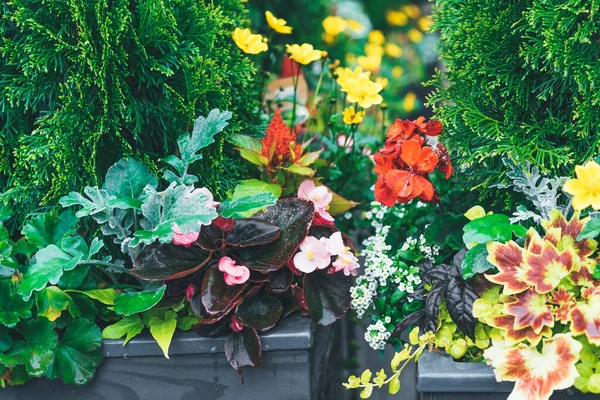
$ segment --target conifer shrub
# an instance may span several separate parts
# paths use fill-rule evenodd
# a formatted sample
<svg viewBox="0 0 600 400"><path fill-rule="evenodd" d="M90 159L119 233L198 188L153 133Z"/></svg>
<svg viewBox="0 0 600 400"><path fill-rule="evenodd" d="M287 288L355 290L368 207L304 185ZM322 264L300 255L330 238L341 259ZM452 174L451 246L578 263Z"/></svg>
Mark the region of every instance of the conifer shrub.
<svg viewBox="0 0 600 400"><path fill-rule="evenodd" d="M72 190L80 190L86 185L97 185L109 166L123 156L135 156L156 171L162 164L161 159L176 150L176 137L190 131L196 118L214 108L231 111L234 115L226 134L239 133L252 134L260 124L257 110L262 85L250 58L236 47L231 38L234 27L247 25L248 16L239 0L159 0L137 1L116 0L68 1L15 0L1 5L3 17L0 21L0 138L0 200L17 203L20 214L32 211L40 205L54 205L56 199ZM198 175L203 183L219 196L236 182L244 171L228 156L223 136L204 152Z"/></svg>
<svg viewBox="0 0 600 400"><path fill-rule="evenodd" d="M575 164L580 164L598 153L600 148L600 15L598 3L592 0L522 0L508 1L486 0L435 0L435 30L440 32L440 51L447 70L431 80L436 90L429 100L446 130L445 143L455 154L453 161L467 170L462 181L467 188L478 188L490 195L494 184L504 180L509 169L501 160L508 157L519 163L529 162L545 174L556 175L569 175Z"/></svg>

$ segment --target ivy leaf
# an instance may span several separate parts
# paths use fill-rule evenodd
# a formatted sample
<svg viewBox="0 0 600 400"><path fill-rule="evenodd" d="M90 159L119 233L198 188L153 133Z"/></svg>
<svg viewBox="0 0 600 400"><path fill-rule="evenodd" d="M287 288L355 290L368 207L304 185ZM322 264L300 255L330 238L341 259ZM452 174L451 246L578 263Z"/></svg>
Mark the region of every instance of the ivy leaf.
<svg viewBox="0 0 600 400"><path fill-rule="evenodd" d="M239 371L242 366L251 366L258 367L261 365L262 353L262 348L259 336L255 330L247 327L244 327L242 331L230 334L225 343L225 354L231 366L235 369Z"/></svg>
<svg viewBox="0 0 600 400"><path fill-rule="evenodd" d="M470 222L464 226L463 243L486 243L494 241L498 241L504 243L512 239L514 233L518 237L524 237L527 231L523 226L511 224L508 216L501 214L491 214L477 219Z"/></svg>
<svg viewBox="0 0 600 400"><path fill-rule="evenodd" d="M132 315L130 316L125 316L120 320L114 324L107 326L102 332L101 337L104 339L119 339L124 336L126 336L123 345L126 345L132 338L136 336L144 329L144 325L142 320L139 315Z"/></svg>
<svg viewBox="0 0 600 400"><path fill-rule="evenodd" d="M82 258L82 254L76 251L72 256L54 245L49 245L35 254L35 263L31 265L24 277L19 287L19 292L26 301L31 297L33 291L40 291L48 284L56 285L64 271L69 271L75 268Z"/></svg>
<svg viewBox="0 0 600 400"><path fill-rule="evenodd" d="M475 246L468 251L465 255L462 265L462 275L464 279L468 279L472 277L476 274L483 273L496 267L487 260L488 253L486 245L482 243Z"/></svg>
<svg viewBox="0 0 600 400"><path fill-rule="evenodd" d="M580 233L577 238L578 241L591 238L596 238L600 233L600 217L592 217L586 224L582 231Z"/></svg>
<svg viewBox="0 0 600 400"><path fill-rule="evenodd" d="M40 377L46 374L54 359L54 349L57 344L57 335L54 329L54 324L43 317L23 322L21 326L21 334L23 340L14 341L10 349L0 355L0 362L10 368L20 365L24 365L29 375L36 377Z"/></svg>
<svg viewBox="0 0 600 400"><path fill-rule="evenodd" d="M98 301L106 305L114 305L116 297L118 296L118 292L111 288L106 289L101 289L84 291L74 290L67 290L67 292L71 292L78 293L85 295L90 298Z"/></svg>
<svg viewBox="0 0 600 400"><path fill-rule="evenodd" d="M147 223L145 229L134 233L135 237L131 242L130 246L135 247L140 243L150 244L156 240L166 244L171 241L174 235L172 231L173 224L177 224L182 232L199 232L201 225L207 225L218 216L211 204L211 200L207 194L199 190L195 190L193 186L177 186L173 183L164 192L159 192L148 186L144 189L147 197L142 206L142 211Z"/></svg>
<svg viewBox="0 0 600 400"><path fill-rule="evenodd" d="M218 133L222 132L228 124L227 121L232 118L232 113L227 111L223 112L217 109L212 109L206 118L201 116L195 120L191 136L183 133L177 140L180 157L173 155L164 160L173 167L179 176L173 173L165 174L165 178L171 182L176 181L182 184L192 184L196 182L198 178L187 173L190 164L202 158L202 154L196 154L202 149L214 142L214 136Z"/></svg>
<svg viewBox="0 0 600 400"><path fill-rule="evenodd" d="M76 227L78 220L74 212L70 211L62 212L58 217L51 213L46 213L35 216L24 226L23 233L28 242L40 249L48 246L52 244L59 245L64 237L75 233Z"/></svg>
<svg viewBox="0 0 600 400"><path fill-rule="evenodd" d="M59 318L63 310L68 310L72 317L76 318L81 315L80 311L71 297L56 286L49 286L39 292L36 298L36 304L38 311L38 315L46 317L49 321L54 321Z"/></svg>
<svg viewBox="0 0 600 400"><path fill-rule="evenodd" d="M262 209L268 206L274 205L277 201L278 197L271 192L263 192L257 194L244 196L234 199L227 199L221 203L218 210L220 215L226 218L232 218L236 219L249 216Z"/></svg>
<svg viewBox="0 0 600 400"><path fill-rule="evenodd" d="M85 319L75 319L67 328L63 336L59 341L55 351L55 359L47 375L52 379L55 379L62 375L62 381L67 384L86 385L92 378L96 369L103 360L103 355L100 350L101 342L101 335L100 328L93 323Z"/></svg>
<svg viewBox="0 0 600 400"><path fill-rule="evenodd" d="M143 192L143 190L147 185L153 188L158 187L158 179L149 171L147 167L134 159L122 158L108 169L103 187L109 195L114 196L123 203L131 204L131 201L127 199L139 199Z"/></svg>
<svg viewBox="0 0 600 400"><path fill-rule="evenodd" d="M157 284L151 283L141 292L127 292L118 294L115 299L114 304L115 302L114 310L117 315L130 315L148 310L157 304L162 298L166 289L166 284Z"/></svg>
<svg viewBox="0 0 600 400"><path fill-rule="evenodd" d="M169 359L168 353L171 341L177 325L177 314L173 311L169 310L165 313L164 320L156 316L151 318L149 324L150 332L162 350L165 357Z"/></svg>
<svg viewBox="0 0 600 400"><path fill-rule="evenodd" d="M3 324L9 328L14 328L21 318L25 320L31 318L31 308L34 302L30 301L24 301L21 295L14 292L12 285L8 280L0 280L0 328Z"/></svg>

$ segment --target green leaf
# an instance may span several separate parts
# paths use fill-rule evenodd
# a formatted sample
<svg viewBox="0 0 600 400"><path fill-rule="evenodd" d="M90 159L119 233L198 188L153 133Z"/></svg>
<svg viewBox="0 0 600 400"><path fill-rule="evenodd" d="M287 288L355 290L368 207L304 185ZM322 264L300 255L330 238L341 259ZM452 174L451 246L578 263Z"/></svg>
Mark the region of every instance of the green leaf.
<svg viewBox="0 0 600 400"><path fill-rule="evenodd" d="M75 268L82 258L82 254L69 255L64 251L54 245L50 245L45 248L37 252L35 256L35 263L29 269L25 275L19 287L19 292L26 301L31 297L33 291L38 291L43 289L48 284L56 285L64 271L69 271Z"/></svg>
<svg viewBox="0 0 600 400"><path fill-rule="evenodd" d="M503 243L513 239L513 233L518 237L525 236L527 229L519 225L514 225L510 223L508 216L501 214L491 214L477 219L470 222L464 226L463 242L466 244L471 243L486 243L494 241L498 241Z"/></svg>
<svg viewBox="0 0 600 400"><path fill-rule="evenodd" d="M147 185L153 188L158 187L158 179L149 171L147 167L134 159L122 158L108 169L105 179L105 182L102 188L107 191L109 195L115 196L119 200L124 203L130 203L130 199L139 199L143 192L143 190Z"/></svg>
<svg viewBox="0 0 600 400"><path fill-rule="evenodd" d="M359 203L346 199L342 197L336 193L328 189L332 196L332 200L329 205L329 209L328 210L331 215L338 215L347 211L353 208L359 204Z"/></svg>
<svg viewBox="0 0 600 400"><path fill-rule="evenodd" d="M219 208L219 214L224 217L237 219L246 216L253 211L256 212L268 206L274 205L277 201L278 197L271 192L263 192L253 195L244 196L234 199L229 199L222 202Z"/></svg>
<svg viewBox="0 0 600 400"><path fill-rule="evenodd" d="M54 359L54 349L57 344L57 335L54 329L54 324L43 317L33 320L25 321L21 326L21 334L23 340L14 341L10 349L0 355L0 363L12 368L18 365L24 365L29 375L40 377L46 374Z"/></svg>
<svg viewBox="0 0 600 400"><path fill-rule="evenodd" d="M436 216L435 220L427 227L424 235L428 244L431 245L436 245L442 248L446 247L450 247L455 250L460 250L464 247L460 233L468 219L462 215L455 215L448 213Z"/></svg>
<svg viewBox="0 0 600 400"><path fill-rule="evenodd" d="M189 330L200 321L200 318L196 316L184 316L186 317L182 317L178 318L177 323L177 329L183 331L187 331Z"/></svg>
<svg viewBox="0 0 600 400"><path fill-rule="evenodd" d="M303 166L307 167L315 162L319 157L322 151L323 150L318 150L320 151L313 152L309 152L307 153L298 160L298 163Z"/></svg>
<svg viewBox="0 0 600 400"><path fill-rule="evenodd" d="M464 279L468 279L472 277L476 274L483 273L496 267L487 260L488 252L485 244L481 243L475 246L468 251L465 255L462 265L462 274Z"/></svg>
<svg viewBox="0 0 600 400"><path fill-rule="evenodd" d="M164 320L158 317L152 317L149 323L150 332L161 348L166 358L169 358L168 352L173 335L177 325L177 314L173 311L168 310L165 314Z"/></svg>
<svg viewBox="0 0 600 400"><path fill-rule="evenodd" d="M16 326L20 319L27 319L31 318L31 308L34 302L30 301L24 301L21 295L14 292L11 282L6 280L0 280L0 326L4 325L9 328L13 328Z"/></svg>
<svg viewBox="0 0 600 400"><path fill-rule="evenodd" d="M580 233L577 238L578 241L590 238L596 238L600 233L600 217L592 217L586 224L583 229Z"/></svg>
<svg viewBox="0 0 600 400"><path fill-rule="evenodd" d="M131 339L139 334L143 330L144 326L143 322L139 315L132 315L130 316L125 316L120 320L114 324L107 326L102 332L101 337L104 339L119 339L124 336L126 336L123 345L127 344Z"/></svg>
<svg viewBox="0 0 600 400"><path fill-rule="evenodd" d="M64 290L71 289L75 289L82 285L82 284L89 273L89 266L78 265L78 267L70 271L64 272L58 282L57 286Z"/></svg>
<svg viewBox="0 0 600 400"><path fill-rule="evenodd" d="M9 349L11 347L12 341L11 337L9 334L8 328L4 326L0 325L0 353L2 353Z"/></svg>
<svg viewBox="0 0 600 400"><path fill-rule="evenodd" d="M36 298L36 304L38 311L38 315L46 317L49 321L54 321L59 318L63 310L68 310L72 317L76 318L82 315L71 297L56 286L49 286L39 292Z"/></svg>
<svg viewBox="0 0 600 400"><path fill-rule="evenodd" d="M114 305L116 297L118 296L118 292L111 288L103 289L83 291L75 290L66 290L66 292L70 292L79 293L87 296L88 297L98 301L106 305Z"/></svg>
<svg viewBox="0 0 600 400"><path fill-rule="evenodd" d="M96 369L103 360L103 355L100 350L101 342L101 335L100 328L93 323L85 319L76 319L68 326L64 335L59 341L55 351L55 359L48 373L49 378L55 379L62 375L62 381L68 384L85 385L92 379Z"/></svg>
<svg viewBox="0 0 600 400"><path fill-rule="evenodd" d="M241 134L235 134L228 137L229 141L233 143L237 148L241 149L245 149L253 151L259 153L262 151L262 147L261 142L257 139L253 137Z"/></svg>
<svg viewBox="0 0 600 400"><path fill-rule="evenodd" d="M271 192L274 196L279 197L281 196L282 189L280 185L265 182L255 179L251 179L240 182L235 188L231 199L236 199L241 198L246 196L255 195L265 192Z"/></svg>
<svg viewBox="0 0 600 400"><path fill-rule="evenodd" d="M182 232L200 232L200 224L207 225L218 216L213 206L210 197L204 192L197 190L192 186L177 186L173 183L164 192L156 192L153 188L146 187L147 198L142 206L142 211L150 226L143 231L137 231L130 245L134 247L140 243L149 244L157 240L163 243L170 242L174 236L172 230L173 224L177 224Z"/></svg>
<svg viewBox="0 0 600 400"><path fill-rule="evenodd" d="M148 310L158 303L162 298L166 289L166 285L162 284L149 284L143 292L126 292L117 295L115 299L115 313L119 315L130 315Z"/></svg>
<svg viewBox="0 0 600 400"><path fill-rule="evenodd" d="M35 216L24 226L23 233L28 242L40 249L48 246L52 244L59 245L64 237L73 234L75 231L78 220L73 211L67 211L60 214L58 217L51 213L46 213Z"/></svg>
<svg viewBox="0 0 600 400"><path fill-rule="evenodd" d="M247 149L239 149L240 155L240 156L248 161L253 164L259 167L263 167L269 164L269 160L259 152L252 151Z"/></svg>
<svg viewBox="0 0 600 400"><path fill-rule="evenodd" d="M293 174L303 176L311 177L315 174L315 170L312 169L308 167L303 166L299 164L292 164L290 167L286 168L281 168Z"/></svg>

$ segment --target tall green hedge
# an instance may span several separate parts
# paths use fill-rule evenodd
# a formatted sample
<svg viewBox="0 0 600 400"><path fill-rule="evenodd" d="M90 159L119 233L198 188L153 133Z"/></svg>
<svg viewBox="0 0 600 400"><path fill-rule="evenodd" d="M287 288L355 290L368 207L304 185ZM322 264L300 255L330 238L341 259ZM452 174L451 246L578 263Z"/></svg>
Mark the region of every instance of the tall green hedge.
<svg viewBox="0 0 600 400"><path fill-rule="evenodd" d="M445 135L448 148L457 155L455 161L467 170L462 181L470 188L481 188L490 195L489 187L504 178L506 170L501 161L503 157L511 156L518 161L528 161L545 173L565 175L571 174L575 164L584 162L600 152L600 3L596 0L435 0L435 28L441 33L440 46L441 55L447 70L442 74L447 83L438 78L433 81L436 91L430 100L437 114L450 134Z"/></svg>
<svg viewBox="0 0 600 400"><path fill-rule="evenodd" d="M0 143L0 200L14 202L18 211L26 213L41 205L53 205L57 198L72 190L81 190L82 186L97 184L110 165L121 157L131 155L141 159L152 168L160 168L160 159L176 150L175 140L182 132L190 130L194 119L214 108L233 111L234 117L227 131L250 133L259 125L258 108L261 84L251 60L236 47L231 38L233 28L249 24L247 14L239 0L12 0L2 2L3 17L0 23ZM200 166L203 183L219 193L232 185L239 175L236 162L227 156L222 139L208 150Z"/></svg>

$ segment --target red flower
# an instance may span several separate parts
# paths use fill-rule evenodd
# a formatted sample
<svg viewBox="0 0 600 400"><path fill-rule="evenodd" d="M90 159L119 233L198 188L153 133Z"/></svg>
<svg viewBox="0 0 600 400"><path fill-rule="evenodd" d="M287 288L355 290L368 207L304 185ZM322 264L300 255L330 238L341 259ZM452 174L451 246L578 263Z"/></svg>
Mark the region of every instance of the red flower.
<svg viewBox="0 0 600 400"><path fill-rule="evenodd" d="M296 136L284 122L281 116L280 110L278 108L275 113L268 126L265 137L262 140L262 155L270 159L271 151L274 156L284 156L290 154L290 144L295 144L295 157L300 158L302 151L302 147L296 144Z"/></svg>
<svg viewBox="0 0 600 400"><path fill-rule="evenodd" d="M429 136L438 136L442 131L442 126L440 121L435 120L425 123L425 117L419 117L414 123L418 128L420 132L425 134Z"/></svg>
<svg viewBox="0 0 600 400"><path fill-rule="evenodd" d="M439 157L439 161L438 170L445 174L445 179L449 179L452 174L453 174L454 170L451 163L447 149L443 145L439 144L437 146L436 153Z"/></svg>

